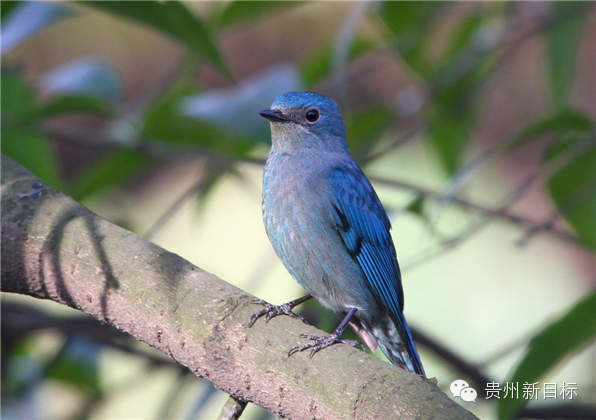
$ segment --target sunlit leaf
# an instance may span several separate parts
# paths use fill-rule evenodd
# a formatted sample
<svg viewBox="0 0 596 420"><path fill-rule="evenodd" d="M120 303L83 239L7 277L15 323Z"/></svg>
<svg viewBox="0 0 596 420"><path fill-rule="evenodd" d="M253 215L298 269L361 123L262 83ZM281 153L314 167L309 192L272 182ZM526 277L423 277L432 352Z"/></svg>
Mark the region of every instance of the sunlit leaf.
<svg viewBox="0 0 596 420"><path fill-rule="evenodd" d="M93 6L122 17L128 18L162 31L182 43L223 73L230 76L230 73L217 47L209 30L199 17L190 12L181 2L172 0L164 2L147 0L142 2L126 1L84 1L80 4Z"/></svg>
<svg viewBox="0 0 596 420"><path fill-rule="evenodd" d="M2 41L1 46L1 52L4 53L10 50L15 46L32 36L36 34L48 26L72 15L73 11L70 9L58 4L50 2L8 2L2 1L2 25L0 29Z"/></svg>
<svg viewBox="0 0 596 420"><path fill-rule="evenodd" d="M97 98L89 96L71 95L52 97L51 99L40 106L37 112L41 117L50 117L70 113L89 113L103 115L112 115L112 108L105 102Z"/></svg>
<svg viewBox="0 0 596 420"><path fill-rule="evenodd" d="M137 174L142 170L150 166L154 162L151 158L137 152L125 150L119 150L110 153L104 156L97 161L91 164L91 167L78 176L75 182L70 189L70 195L77 200L81 200L92 194L121 184L126 180Z"/></svg>
<svg viewBox="0 0 596 420"><path fill-rule="evenodd" d="M588 14L581 12L582 5L571 2L554 2L549 6L553 8L556 15L565 15L575 11L573 16L562 19L554 25L547 35L548 70L550 85L554 103L559 107L564 106L567 100L569 89L575 74L575 67L579 43L584 25Z"/></svg>
<svg viewBox="0 0 596 420"><path fill-rule="evenodd" d="M532 383L536 382L559 363L562 359L572 353L576 352L596 338L596 292L592 292L576 304L563 316L550 324L531 340L524 357L507 383ZM501 398L498 404L498 417L502 420L511 419L529 400L521 398Z"/></svg>
<svg viewBox="0 0 596 420"><path fill-rule="evenodd" d="M516 147L530 142L544 135L548 134L567 135L575 133L583 133L588 132L593 129L594 124L590 117L578 110L571 108L564 108L538 120L532 122L516 134L509 142L510 147Z"/></svg>
<svg viewBox="0 0 596 420"><path fill-rule="evenodd" d="M300 70L303 82L307 86L312 86L327 76L332 71L333 65L332 59L333 49L332 44L328 44L319 49L302 64ZM375 45L374 42L366 38L355 38L350 46L349 59L354 59L373 49Z"/></svg>

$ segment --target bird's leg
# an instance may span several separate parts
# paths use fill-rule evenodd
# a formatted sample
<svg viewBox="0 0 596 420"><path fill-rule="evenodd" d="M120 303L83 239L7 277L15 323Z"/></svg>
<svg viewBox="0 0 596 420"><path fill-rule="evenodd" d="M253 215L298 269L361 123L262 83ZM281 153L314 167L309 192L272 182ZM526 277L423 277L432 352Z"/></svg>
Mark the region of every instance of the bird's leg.
<svg viewBox="0 0 596 420"><path fill-rule="evenodd" d="M356 308L352 308L344 318L332 334L328 336L319 336L304 334L299 335L313 341L310 343L296 346L291 349L288 353L289 356L297 352L311 349L308 357L311 357L320 350L337 343L344 343L352 346L361 345L361 343L356 340L343 339L341 336L345 328L356 311Z"/></svg>
<svg viewBox="0 0 596 420"><path fill-rule="evenodd" d="M260 317L265 316L267 322L274 317L281 315L287 315L300 320L305 323L310 324L307 320L293 312L292 309L296 306L312 298L312 295L308 294L304 296L281 305L273 305L261 299L256 298L251 302L265 306L265 308L251 316L248 325L250 328Z"/></svg>

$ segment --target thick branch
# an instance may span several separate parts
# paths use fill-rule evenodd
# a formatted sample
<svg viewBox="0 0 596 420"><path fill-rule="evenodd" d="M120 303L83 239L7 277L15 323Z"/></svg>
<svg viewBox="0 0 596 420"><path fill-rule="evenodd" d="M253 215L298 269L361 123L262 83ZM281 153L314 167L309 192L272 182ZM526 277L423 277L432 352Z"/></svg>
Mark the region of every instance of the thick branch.
<svg viewBox="0 0 596 420"><path fill-rule="evenodd" d="M2 157L2 291L19 293L50 300L76 308L124 331L156 348L239 400L253 402L282 417L301 418L475 418L471 414L452 401L430 381L385 363L349 346L338 345L319 353L311 360L303 353L287 358L286 351L297 343L300 333L321 334L318 330L288 317L279 317L269 323L259 322L249 329L247 323L249 315L261 308L250 303L252 297L239 289L194 266L182 258L100 218L68 197L44 185L33 175L8 158Z"/></svg>

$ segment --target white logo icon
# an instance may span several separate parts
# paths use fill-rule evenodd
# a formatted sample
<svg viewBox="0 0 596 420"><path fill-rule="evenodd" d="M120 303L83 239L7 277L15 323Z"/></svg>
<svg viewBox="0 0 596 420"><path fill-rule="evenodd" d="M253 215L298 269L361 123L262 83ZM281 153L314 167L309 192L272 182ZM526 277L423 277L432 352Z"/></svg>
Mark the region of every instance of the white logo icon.
<svg viewBox="0 0 596 420"><path fill-rule="evenodd" d="M472 402L476 400L477 396L477 392L474 388L468 387L463 389L462 389L460 393L460 396L462 400L468 402Z"/></svg>
<svg viewBox="0 0 596 420"><path fill-rule="evenodd" d="M470 387L469 386L469 385L466 381L461 379L456 379L458 380L453 381L450 386L450 390L454 398L455 397L460 397L460 392L461 394L462 389Z"/></svg>
<svg viewBox="0 0 596 420"><path fill-rule="evenodd" d="M460 397L464 401L468 402L472 402L476 400L477 396L477 392L474 388L470 387L466 381L461 379L457 379L452 382L450 386L450 390L453 397Z"/></svg>

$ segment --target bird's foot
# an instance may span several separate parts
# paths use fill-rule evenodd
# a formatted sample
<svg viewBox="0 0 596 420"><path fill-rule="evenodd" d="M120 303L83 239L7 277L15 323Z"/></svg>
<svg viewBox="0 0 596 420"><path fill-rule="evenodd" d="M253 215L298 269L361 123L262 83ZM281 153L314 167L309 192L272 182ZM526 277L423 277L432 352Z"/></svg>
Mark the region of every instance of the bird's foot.
<svg viewBox="0 0 596 420"><path fill-rule="evenodd" d="M281 305L273 305L261 299L256 298L251 302L255 304L262 304L265 308L260 311L255 313L250 317L248 325L251 328L255 321L265 315L266 323L273 318L280 315L287 315L300 320L306 324L310 324L306 319L292 311L292 308L297 305L296 301L289 302Z"/></svg>
<svg viewBox="0 0 596 420"><path fill-rule="evenodd" d="M288 355L289 357L295 353L310 349L309 357L313 357L314 354L320 350L331 346L335 344L340 343L348 344L354 347L358 345L363 346L360 342L356 340L346 339L341 338L340 334L334 333L327 336L318 336L306 334L301 334L300 337L307 338L313 342L296 346L289 350Z"/></svg>

